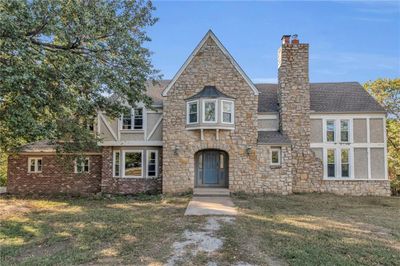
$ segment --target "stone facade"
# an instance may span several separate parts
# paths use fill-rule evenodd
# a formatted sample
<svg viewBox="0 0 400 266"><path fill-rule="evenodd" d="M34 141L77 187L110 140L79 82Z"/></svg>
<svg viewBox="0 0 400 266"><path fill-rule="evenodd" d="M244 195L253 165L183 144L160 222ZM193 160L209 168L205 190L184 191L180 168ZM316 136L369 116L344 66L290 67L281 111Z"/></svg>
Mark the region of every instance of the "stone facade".
<svg viewBox="0 0 400 266"><path fill-rule="evenodd" d="M100 192L102 160L101 155L93 155L89 156L90 160L90 173L75 174L73 168L73 161L66 159L62 160L54 155L16 155L14 156L9 156L8 163L8 175L7 192L12 194L27 195L37 194L38 195L58 194L79 195L86 195ZM28 157L38 157L42 158L42 173L28 173Z"/></svg>
<svg viewBox="0 0 400 266"><path fill-rule="evenodd" d="M209 38L194 57L176 81L164 102L163 141L164 158L163 169L163 192L168 193L178 193L192 190L194 186L195 168L194 156L197 151L208 149L218 149L227 152L229 156L229 189L233 192L242 191L252 193L273 193L288 194L292 192L291 170L292 171L290 146L282 148L283 165L278 168L270 168L269 163L269 146L257 146L257 116L258 98L229 59L218 46L213 39ZM217 138L216 130L204 130L204 137L202 141L199 130L186 130L186 108L185 99L196 94L207 85L214 86L223 93L235 99L235 127L234 131L226 130L220 130Z"/></svg>
<svg viewBox="0 0 400 266"><path fill-rule="evenodd" d="M309 44L283 44L278 53L278 94L280 121L280 130L286 133L292 142L293 170L293 192L318 191L311 189L313 181L321 179L323 171L321 161L317 159L310 147L310 132L311 128L310 111L309 60Z"/></svg>
<svg viewBox="0 0 400 266"><path fill-rule="evenodd" d="M299 192L327 192L342 195L373 195L386 196L390 195L389 180L323 180L323 149L318 147L315 154L310 147L311 131L314 130L313 141L324 145L322 134L322 120L315 120L312 128L310 116L309 50L308 44L296 43L283 43L278 52L278 81L279 131L288 137L290 141L274 144L258 141L258 108L259 101L257 92L228 53L222 46L213 34L209 33L174 81L163 99L162 122L157 126L163 130L157 144L146 146L141 141L138 145L125 146L124 141L134 140L133 137L120 138L122 142L116 137L114 142L103 147L101 155L91 155L91 171L86 174L74 174L72 170L66 170L56 159L56 155L43 155L43 172L34 174L27 171L28 155L10 156L9 161L8 192L15 194L88 194L100 192L114 194L160 193L183 193L193 190L196 176L195 157L197 152L208 149L225 151L228 155L228 188L232 192L289 194ZM186 99L200 92L206 86L213 86L226 96L234 99L234 124L224 128L222 123L216 122L213 129L206 123L188 126L186 119ZM131 178L113 177L113 150L129 150L133 147L144 150L158 150L159 178ZM271 165L270 152L272 148L280 148L281 162L278 166ZM379 139L379 145L384 143L384 131L371 135ZM158 113L152 124L155 129L157 120L161 121L161 114ZM113 121L114 130L118 132L118 121ZM380 118L379 127L383 128L384 119ZM384 153L384 149L382 144L380 153ZM162 139L163 147L159 147ZM319 132L318 138L314 135ZM125 132L127 136L132 134Z"/></svg>

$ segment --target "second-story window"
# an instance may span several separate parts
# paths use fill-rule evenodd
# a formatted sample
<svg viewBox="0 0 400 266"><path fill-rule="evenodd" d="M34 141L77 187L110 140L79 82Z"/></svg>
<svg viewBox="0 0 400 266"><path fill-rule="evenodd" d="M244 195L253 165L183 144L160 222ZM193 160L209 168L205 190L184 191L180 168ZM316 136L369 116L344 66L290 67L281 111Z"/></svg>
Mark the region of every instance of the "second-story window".
<svg viewBox="0 0 400 266"><path fill-rule="evenodd" d="M326 141L329 142L334 142L335 140L335 120L327 120L326 123Z"/></svg>
<svg viewBox="0 0 400 266"><path fill-rule="evenodd" d="M349 120L340 120L340 124L341 136L340 138L341 142L349 142Z"/></svg>
<svg viewBox="0 0 400 266"><path fill-rule="evenodd" d="M135 109L130 111L124 114L122 118L122 129L129 130L136 129L134 130L143 129L143 108L137 108Z"/></svg>
<svg viewBox="0 0 400 266"><path fill-rule="evenodd" d="M188 117L187 118L187 122L190 124L194 123L198 123L198 101L187 102L187 113Z"/></svg>
<svg viewBox="0 0 400 266"><path fill-rule="evenodd" d="M216 121L216 108L217 110L216 104L216 100L204 100L203 103L203 122L215 123Z"/></svg>
<svg viewBox="0 0 400 266"><path fill-rule="evenodd" d="M231 101L224 101L223 99L222 104L222 111L221 109L222 115L222 123L229 123L229 124L233 123L233 110L234 110L233 106L233 102Z"/></svg>
<svg viewBox="0 0 400 266"><path fill-rule="evenodd" d="M134 129L143 129L143 110L142 108L138 108L134 110Z"/></svg>

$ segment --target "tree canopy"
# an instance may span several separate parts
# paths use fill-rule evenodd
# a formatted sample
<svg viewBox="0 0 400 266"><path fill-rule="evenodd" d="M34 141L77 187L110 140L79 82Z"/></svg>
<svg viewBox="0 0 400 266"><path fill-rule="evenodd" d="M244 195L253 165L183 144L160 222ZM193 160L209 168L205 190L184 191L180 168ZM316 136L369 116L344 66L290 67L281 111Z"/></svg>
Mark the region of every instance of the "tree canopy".
<svg viewBox="0 0 400 266"><path fill-rule="evenodd" d="M150 40L145 31L157 21L152 15L153 7L151 2L122 0L106 1L86 0L50 0L16 1L0 0L0 150L7 151L20 145L42 139L66 141L69 151L78 151L95 146L96 141L87 126L94 121L98 110L115 116L125 110L120 101L111 101L109 95L114 95L133 106L140 101L149 104L151 100L145 93L145 82L159 78L150 61L151 52L144 45Z"/></svg>
<svg viewBox="0 0 400 266"><path fill-rule="evenodd" d="M370 81L364 84L365 89L383 106L388 113L386 128L387 132L388 158L388 162L389 174L391 178L400 178L400 78L398 79L379 79L375 81Z"/></svg>

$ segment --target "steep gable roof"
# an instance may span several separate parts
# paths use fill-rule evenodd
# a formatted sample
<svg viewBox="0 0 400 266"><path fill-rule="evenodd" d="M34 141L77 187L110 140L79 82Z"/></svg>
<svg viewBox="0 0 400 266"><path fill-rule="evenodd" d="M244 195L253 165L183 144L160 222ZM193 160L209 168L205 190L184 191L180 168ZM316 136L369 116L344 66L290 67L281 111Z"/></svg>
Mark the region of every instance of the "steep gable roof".
<svg viewBox="0 0 400 266"><path fill-rule="evenodd" d="M253 91L254 95L258 95L258 90L256 87L245 73L230 54L227 50L222 44L211 30L210 29L207 33L196 47L176 74L172 80L168 85L162 92L162 96L167 96L170 89L171 89L182 73L190 63L199 51L209 38L211 38L217 45L232 64L235 68L241 75Z"/></svg>

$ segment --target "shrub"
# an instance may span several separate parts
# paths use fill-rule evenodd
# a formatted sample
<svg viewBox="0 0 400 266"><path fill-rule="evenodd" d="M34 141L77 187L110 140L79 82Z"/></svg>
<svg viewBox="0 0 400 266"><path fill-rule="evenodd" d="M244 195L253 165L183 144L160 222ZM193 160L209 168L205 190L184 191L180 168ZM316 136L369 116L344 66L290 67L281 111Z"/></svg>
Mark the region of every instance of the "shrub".
<svg viewBox="0 0 400 266"><path fill-rule="evenodd" d="M395 177L395 178L391 180L390 184L392 195L396 196L400 196L400 176L399 176Z"/></svg>

